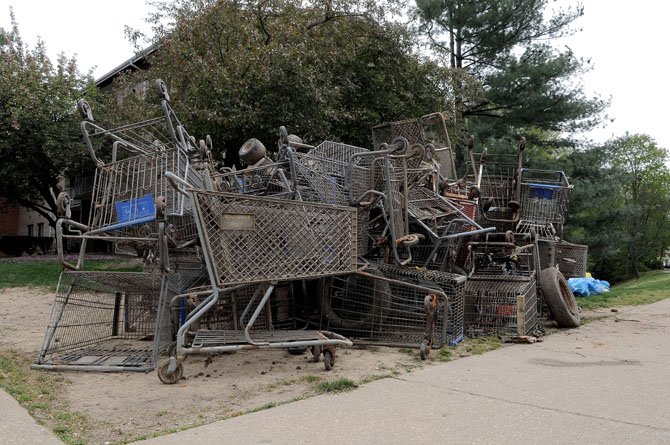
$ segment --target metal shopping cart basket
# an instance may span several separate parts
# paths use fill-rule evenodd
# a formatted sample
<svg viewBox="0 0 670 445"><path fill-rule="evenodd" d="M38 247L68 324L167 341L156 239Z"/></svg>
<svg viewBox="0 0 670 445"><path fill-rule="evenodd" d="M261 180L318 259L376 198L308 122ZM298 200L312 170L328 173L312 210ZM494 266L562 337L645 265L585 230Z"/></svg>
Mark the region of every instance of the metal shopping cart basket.
<svg viewBox="0 0 670 445"><path fill-rule="evenodd" d="M188 315L177 333L175 353L158 368L158 375L163 383L176 383L184 370L182 363L188 354L212 353L251 348L284 348L317 347L322 349L326 369L333 367L335 357L334 346L351 346L351 342L340 335L324 331L292 330L252 330L255 324L280 282L349 273L356 271L356 209L343 207L258 196L193 189L188 183L172 173L165 173L183 193L187 194L191 202L210 283L209 289L199 290L200 302ZM255 285L256 289L240 316L240 329L199 329L191 339L188 335L192 327L220 300L250 285Z"/></svg>

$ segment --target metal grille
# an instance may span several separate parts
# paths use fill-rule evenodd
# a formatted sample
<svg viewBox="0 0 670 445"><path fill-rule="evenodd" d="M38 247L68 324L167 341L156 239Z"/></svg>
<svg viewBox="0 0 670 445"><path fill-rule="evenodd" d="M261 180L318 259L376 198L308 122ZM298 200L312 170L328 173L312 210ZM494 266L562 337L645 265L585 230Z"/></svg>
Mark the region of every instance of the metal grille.
<svg viewBox="0 0 670 445"><path fill-rule="evenodd" d="M435 329L435 334L442 332L444 338L438 338L436 347L440 347L444 344L455 345L463 339L464 308L464 288L466 280L466 276L432 270L423 270L384 264L380 264L378 269L387 277L401 281L415 284L430 288L437 287L446 294L448 300L445 310L439 312L445 319L441 322L447 325L445 330L438 325ZM423 302L425 294L413 289L409 289L398 283L391 283L391 290L394 295L405 293L409 300L419 299Z"/></svg>
<svg viewBox="0 0 670 445"><path fill-rule="evenodd" d="M151 369L155 364L154 343L161 285L160 276L145 273L111 272L80 272L66 271L61 275L44 342L36 364L56 368L66 366L95 367L144 370Z"/></svg>
<svg viewBox="0 0 670 445"><path fill-rule="evenodd" d="M434 232L435 236L440 236L442 231L453 219L460 218L464 218L465 215L460 212L458 208L450 201L441 197L430 190L423 188L414 188L409 191L408 210L412 218L420 221Z"/></svg>
<svg viewBox="0 0 670 445"><path fill-rule="evenodd" d="M567 278L577 278L586 276L587 266L588 246L570 243L566 241L562 241L556 244L556 255L558 259L558 267L562 274Z"/></svg>
<svg viewBox="0 0 670 445"><path fill-rule="evenodd" d="M368 152L368 149L342 143L329 141L325 141L320 144L308 152L309 155L334 161L337 161L336 166L342 165L346 166L351 161L354 154ZM345 172L341 170L331 172L343 176Z"/></svg>
<svg viewBox="0 0 670 445"><path fill-rule="evenodd" d="M571 187L563 171L550 171L522 169L520 176L520 191L521 219L537 224L551 223L556 224L562 224L566 214Z"/></svg>
<svg viewBox="0 0 670 445"><path fill-rule="evenodd" d="M531 334L536 327L538 318L537 307L536 281L534 276L502 277L498 275L469 277L465 285L465 331L469 338L488 334L504 334L514 336Z"/></svg>
<svg viewBox="0 0 670 445"><path fill-rule="evenodd" d="M378 265L367 270L374 275L378 275L380 279L354 274L326 279L325 289L322 298L321 328L338 332L351 338L360 344L373 344L410 347L418 347L423 339L426 328L427 319L424 307L425 292L409 286L403 282L415 283L428 288L442 290L450 297L448 305L440 304L437 319L433 327L433 347L439 348L446 343L455 343L462 338L462 295L459 291L462 287L463 276L458 279L453 275L428 272L424 277L421 273L404 273L403 269L385 265ZM394 279L390 282L381 279L382 275Z"/></svg>
<svg viewBox="0 0 670 445"><path fill-rule="evenodd" d="M159 197L165 199L165 214L174 226L178 228L175 232L178 236L191 237L196 234L192 226L189 203L169 185L164 173L169 170L196 187L205 188L201 174L191 168L188 158L184 152L178 149L137 156L97 167L92 195L91 210L89 220L90 234L100 234L125 238L154 238L157 232L155 200Z"/></svg>
<svg viewBox="0 0 670 445"><path fill-rule="evenodd" d="M423 142L422 129L418 119L409 119L407 120L399 121L378 125L372 128L373 142L373 146L375 150L379 150L381 145L385 143L388 144L392 143L397 137L404 137L410 144Z"/></svg>
<svg viewBox="0 0 670 445"><path fill-rule="evenodd" d="M357 213L355 208L341 207L234 194L198 191L191 191L191 195L197 208L197 216L203 248L216 271L219 286L318 277L331 274L353 272L356 268L356 227Z"/></svg>
<svg viewBox="0 0 670 445"><path fill-rule="evenodd" d="M311 154L293 153L292 177L295 182L298 196L304 201L347 206L349 204L348 193L345 183L345 177L348 163L334 159L324 158Z"/></svg>

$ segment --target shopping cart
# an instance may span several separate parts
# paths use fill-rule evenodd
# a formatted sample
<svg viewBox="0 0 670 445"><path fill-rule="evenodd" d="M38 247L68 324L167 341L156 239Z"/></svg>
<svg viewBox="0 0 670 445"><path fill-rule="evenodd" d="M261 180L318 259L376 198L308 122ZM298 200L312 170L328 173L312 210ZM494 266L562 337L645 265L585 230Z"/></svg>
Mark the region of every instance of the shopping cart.
<svg viewBox="0 0 670 445"><path fill-rule="evenodd" d="M518 194L520 198L520 219L517 225L517 232L529 232L533 229L539 236L547 238L555 236L562 237L562 231L568 206L569 196L573 188L563 171L536 170L523 168L519 171Z"/></svg>
<svg viewBox="0 0 670 445"><path fill-rule="evenodd" d="M183 372L183 361L189 354L212 353L251 348L291 348L314 347L322 351L326 370L334 365L336 346L351 346L352 342L340 335L325 331L253 329L280 283L290 281L350 273L356 271L356 209L345 207L259 196L194 189L190 184L168 171L166 175L178 191L188 196L192 206L209 279L209 288L189 291L176 298L197 298L198 304L187 316L177 333L174 354L157 368L159 377L164 383L176 383ZM199 329L193 334L191 327L198 323L218 302L252 285L256 288L240 316L239 329Z"/></svg>
<svg viewBox="0 0 670 445"><path fill-rule="evenodd" d="M371 344L388 346L420 348L424 360L432 348L439 348L446 344L455 345L463 338L463 288L465 276L380 263L368 263L364 269L365 273L358 273L322 279L319 286L320 310L317 323L323 328L343 333L354 340L355 344Z"/></svg>
<svg viewBox="0 0 670 445"><path fill-rule="evenodd" d="M154 369L161 342L165 345L170 334L166 325L157 323L161 292L169 296L177 291L157 274L134 272L110 272L64 271L60 277L43 345L34 367L43 369L89 371L149 371Z"/></svg>
<svg viewBox="0 0 670 445"><path fill-rule="evenodd" d="M418 118L386 123L373 127L372 132L374 149L378 150L385 144L392 144L397 138L402 137L410 144L420 144L425 147L430 161L434 160L439 174L442 178L456 179L456 169L446 122L446 114L437 112Z"/></svg>
<svg viewBox="0 0 670 445"><path fill-rule="evenodd" d="M536 239L532 239L526 234L507 233L487 234L485 241L468 243L470 254L470 271L465 287L465 323L466 335L473 337L493 333L514 336L523 336L533 333L538 323L538 304L537 279L539 268L539 257Z"/></svg>
<svg viewBox="0 0 670 445"><path fill-rule="evenodd" d="M200 169L208 169L208 163L202 160L208 156L208 149L199 150L195 147L193 139L179 122L169 104L167 93L163 83L159 81L159 94L163 111L163 116L113 128L105 128L97 124L93 118L90 107L85 101L80 101L78 106L84 118L80 126L85 142L96 168L96 172L91 197L90 213L87 224L60 217L56 224L57 246L60 261L67 268L80 270L88 240L101 240L114 242L116 246L129 246L139 251L155 245L157 241L157 220L163 218L167 220L171 243L176 248L184 248L192 244L197 235L188 200L169 186L163 172L171 171L193 186L205 188L204 174ZM63 240L71 238L81 241L80 253L76 266L64 261Z"/></svg>

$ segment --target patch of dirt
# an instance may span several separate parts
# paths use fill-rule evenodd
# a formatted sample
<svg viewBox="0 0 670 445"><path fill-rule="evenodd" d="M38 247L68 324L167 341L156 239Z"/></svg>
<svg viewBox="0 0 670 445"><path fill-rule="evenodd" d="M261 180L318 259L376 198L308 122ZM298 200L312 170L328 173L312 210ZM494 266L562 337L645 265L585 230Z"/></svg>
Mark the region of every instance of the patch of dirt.
<svg viewBox="0 0 670 445"><path fill-rule="evenodd" d="M121 442L143 436L210 422L219 419L317 394L319 383L346 378L360 384L373 379L403 374L434 362L437 355L435 351L428 361L421 361L417 350L410 350L382 347L338 349L336 364L332 371L325 371L322 360L318 363L313 363L311 353L292 355L282 350L251 350L216 356L190 356L184 363L184 378L175 385L163 385L155 373L108 373L74 372L63 373L69 384L64 385L65 397L69 410L85 414L91 421L91 426L84 440L89 443ZM33 361L41 347L54 298L53 292L43 288L10 288L0 290L0 350L14 349L31 356Z"/></svg>

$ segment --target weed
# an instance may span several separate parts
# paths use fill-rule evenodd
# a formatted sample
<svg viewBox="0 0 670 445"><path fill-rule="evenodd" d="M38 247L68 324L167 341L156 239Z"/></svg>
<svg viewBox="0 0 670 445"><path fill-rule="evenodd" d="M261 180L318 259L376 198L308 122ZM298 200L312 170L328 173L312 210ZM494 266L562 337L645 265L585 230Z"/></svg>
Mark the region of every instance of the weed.
<svg viewBox="0 0 670 445"><path fill-rule="evenodd" d="M323 379L319 376L310 374L308 374L300 377L300 380L310 383L315 383L320 381Z"/></svg>
<svg viewBox="0 0 670 445"><path fill-rule="evenodd" d="M393 373L386 373L384 374L377 374L365 376L360 382L359 384L364 384L379 380L393 377Z"/></svg>
<svg viewBox="0 0 670 445"><path fill-rule="evenodd" d="M321 382L315 385L315 390L319 393L335 393L349 391L354 389L358 387L358 384L346 378L342 378L337 380Z"/></svg>
<svg viewBox="0 0 670 445"><path fill-rule="evenodd" d="M487 336L483 337L468 339L464 341L464 347L466 351L474 355L477 355L497 349L503 346L503 344L500 338L496 336Z"/></svg>
<svg viewBox="0 0 670 445"><path fill-rule="evenodd" d="M453 356L452 350L446 347L442 347L438 352L437 356L437 360L441 362L447 362L452 360Z"/></svg>

